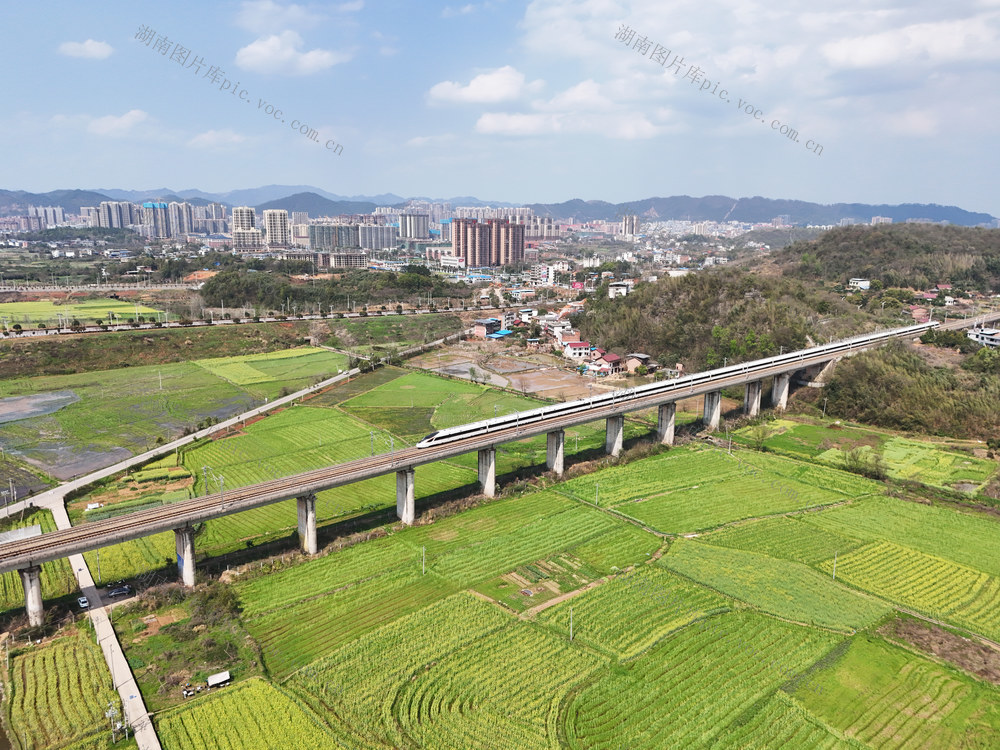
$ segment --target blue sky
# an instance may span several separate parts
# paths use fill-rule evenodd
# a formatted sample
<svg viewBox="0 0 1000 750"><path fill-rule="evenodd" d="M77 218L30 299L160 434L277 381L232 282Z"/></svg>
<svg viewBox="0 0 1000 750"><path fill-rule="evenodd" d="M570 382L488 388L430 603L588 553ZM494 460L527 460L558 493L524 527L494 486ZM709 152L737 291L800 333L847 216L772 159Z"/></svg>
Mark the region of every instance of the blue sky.
<svg viewBox="0 0 1000 750"><path fill-rule="evenodd" d="M77 2L3 3L0 18L5 33L5 107L0 114L5 188L43 191L60 188L195 188L219 191L270 184L311 184L336 193L444 197L464 195L514 202L553 202L576 198L624 201L648 196L725 194L831 202L942 203L1000 215L996 189L1000 40L1000 0L957 2L872 2L772 3L725 0L495 0L450 3L431 0L359 0L297 4L268 1L140 4L115 1L83 4ZM291 129L293 119L317 130L318 143ZM149 46L135 38L141 26L156 32ZM178 45L191 51L183 64L171 59ZM782 125L796 129L799 143L780 134ZM223 71L217 84L205 76L212 65ZM155 50L158 37L167 37L167 55Z"/></svg>

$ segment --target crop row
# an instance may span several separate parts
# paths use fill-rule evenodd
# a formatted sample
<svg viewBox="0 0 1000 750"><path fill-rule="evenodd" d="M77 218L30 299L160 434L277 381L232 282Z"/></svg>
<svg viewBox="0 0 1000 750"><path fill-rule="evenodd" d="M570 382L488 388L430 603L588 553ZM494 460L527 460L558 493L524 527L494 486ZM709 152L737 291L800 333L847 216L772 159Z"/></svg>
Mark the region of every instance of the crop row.
<svg viewBox="0 0 1000 750"><path fill-rule="evenodd" d="M453 652L509 624L510 618L498 609L463 592L436 602L361 636L293 675L287 685L300 693L343 735L348 746L389 748L403 746L403 741L392 710L398 693L410 679Z"/></svg>
<svg viewBox="0 0 1000 750"><path fill-rule="evenodd" d="M418 737L423 727L432 727L440 720L447 721L482 712L496 723L498 747L513 748L517 746L504 742L503 728L508 721L521 730L530 730L537 738L545 738L552 747L558 734L559 710L562 699L571 688L606 663L603 659L571 645L566 639L521 621L514 621L509 626L485 636L431 665L405 684L396 701L394 712L403 732Z"/></svg>
<svg viewBox="0 0 1000 750"><path fill-rule="evenodd" d="M82 634L75 634L29 650L12 658L10 670L10 719L13 732L18 738L28 737L28 747L58 746L96 731L106 725L105 712L112 703L121 716L121 706L117 695L111 688L110 679L100 650Z"/></svg>
<svg viewBox="0 0 1000 750"><path fill-rule="evenodd" d="M538 619L563 634L569 634L571 609L574 638L604 651L609 651L621 659L628 659L643 651L666 634L709 612L726 606L728 600L702 587L693 585L659 568L644 566L640 570L621 576L558 605L543 611Z"/></svg>
<svg viewBox="0 0 1000 750"><path fill-rule="evenodd" d="M273 676L281 679L357 636L455 592L455 588L434 575L423 576L417 568L410 571L394 571L300 603L270 614L248 620L245 626L262 646L266 665Z"/></svg>
<svg viewBox="0 0 1000 750"><path fill-rule="evenodd" d="M321 722L279 689L258 678L253 678L158 720L158 732L165 746L171 750L241 750L245 748L294 748L298 750L324 750L336 746Z"/></svg>
<svg viewBox="0 0 1000 750"><path fill-rule="evenodd" d="M776 615L790 619L845 630L864 628L881 616L889 609L841 586L817 571L800 563L777 559L746 551L713 546L691 540L677 540L659 563L689 578Z"/></svg>
<svg viewBox="0 0 1000 750"><path fill-rule="evenodd" d="M688 628L654 646L648 653L621 669L599 675L600 679L578 693L568 707L566 731L571 748L622 747L656 750L665 747L699 748L712 746L718 734L753 705L784 682L788 671L798 672L812 663L833 644L834 635L794 626L752 613L732 613L719 616L717 625L708 629ZM781 656L783 668L779 669L769 655Z"/></svg>
<svg viewBox="0 0 1000 750"><path fill-rule="evenodd" d="M1000 636L1000 580L956 563L888 542L875 542L864 546L837 560L837 576L852 584L903 605L936 616L943 617L990 637ZM819 566L832 574L834 560L827 560Z"/></svg>
<svg viewBox="0 0 1000 750"><path fill-rule="evenodd" d="M707 536L706 541L712 545L762 553L772 557L810 564L818 563L831 557L836 553L844 554L864 543L832 531L822 529L794 517L783 517L767 518L741 525L724 528Z"/></svg>

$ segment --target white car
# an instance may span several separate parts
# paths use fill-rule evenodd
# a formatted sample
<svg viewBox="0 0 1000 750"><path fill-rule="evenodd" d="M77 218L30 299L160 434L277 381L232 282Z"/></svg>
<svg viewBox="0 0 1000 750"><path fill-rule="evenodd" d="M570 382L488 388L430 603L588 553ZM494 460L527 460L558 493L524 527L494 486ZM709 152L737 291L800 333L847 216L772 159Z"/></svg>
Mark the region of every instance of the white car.
<svg viewBox="0 0 1000 750"><path fill-rule="evenodd" d="M77 598L77 603L81 609L85 609L89 607L89 602L87 597L82 596Z"/></svg>

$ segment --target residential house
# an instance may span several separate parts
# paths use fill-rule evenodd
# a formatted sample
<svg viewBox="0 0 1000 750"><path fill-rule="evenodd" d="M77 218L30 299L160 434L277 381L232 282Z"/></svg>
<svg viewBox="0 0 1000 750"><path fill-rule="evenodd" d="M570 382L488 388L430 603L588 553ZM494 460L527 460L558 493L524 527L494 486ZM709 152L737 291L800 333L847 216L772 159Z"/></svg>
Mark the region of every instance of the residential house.
<svg viewBox="0 0 1000 750"><path fill-rule="evenodd" d="M486 318L484 319L478 319L474 321L474 335L478 338L485 339L489 335L498 332L503 326L501 320L494 318Z"/></svg>
<svg viewBox="0 0 1000 750"><path fill-rule="evenodd" d="M589 361L591 358L591 346L589 342L581 342L569 342L564 345L563 352L564 356L570 359L581 361Z"/></svg>
<svg viewBox="0 0 1000 750"><path fill-rule="evenodd" d="M651 359L650 355L636 352L637 353L627 353L624 357L624 361L626 369L629 374L634 374L639 367L645 367L647 372L652 372L656 370L658 366L656 362Z"/></svg>

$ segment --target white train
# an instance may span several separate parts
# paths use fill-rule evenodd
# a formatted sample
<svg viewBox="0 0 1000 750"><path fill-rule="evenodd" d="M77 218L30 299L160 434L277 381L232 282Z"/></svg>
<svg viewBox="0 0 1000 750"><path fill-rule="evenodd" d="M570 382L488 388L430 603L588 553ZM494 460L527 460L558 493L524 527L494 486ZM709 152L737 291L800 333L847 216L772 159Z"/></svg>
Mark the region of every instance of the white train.
<svg viewBox="0 0 1000 750"><path fill-rule="evenodd" d="M790 364L824 354L840 354L890 339L919 335L939 325L936 321L856 337L763 359L733 365L609 393L602 393L589 398L556 404L436 431L428 435L416 444L417 448L431 447L470 437L478 437L507 428L525 426L551 418L586 412L596 407L613 406L653 395L676 395L681 398L686 390L716 379L736 374L750 375L777 365Z"/></svg>

